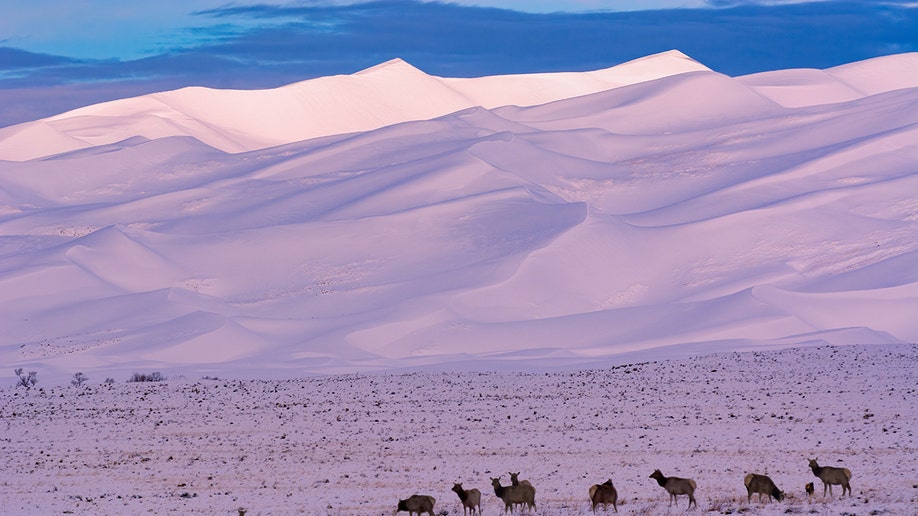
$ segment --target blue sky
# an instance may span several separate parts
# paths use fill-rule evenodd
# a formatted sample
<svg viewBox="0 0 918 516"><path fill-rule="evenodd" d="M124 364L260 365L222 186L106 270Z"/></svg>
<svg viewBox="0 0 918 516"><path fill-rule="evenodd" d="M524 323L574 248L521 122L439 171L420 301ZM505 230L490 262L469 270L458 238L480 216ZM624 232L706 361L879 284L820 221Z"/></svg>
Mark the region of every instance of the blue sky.
<svg viewBox="0 0 918 516"><path fill-rule="evenodd" d="M435 75L463 76L602 68L659 51L677 48L719 72L736 75L781 68L804 67L823 68L881 55L918 50L918 0L868 0L807 2L751 0L493 0L441 2L412 0L351 1L153 0L144 2L117 0L4 0L0 7L0 127L33 119L103 100L193 85L240 88L271 87L323 75L353 72L398 56Z"/></svg>

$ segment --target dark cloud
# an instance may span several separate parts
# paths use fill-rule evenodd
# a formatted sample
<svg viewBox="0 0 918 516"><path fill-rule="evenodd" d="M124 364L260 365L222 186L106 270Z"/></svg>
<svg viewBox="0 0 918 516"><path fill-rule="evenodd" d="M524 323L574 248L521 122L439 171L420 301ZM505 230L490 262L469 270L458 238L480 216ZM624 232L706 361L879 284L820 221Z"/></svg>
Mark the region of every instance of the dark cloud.
<svg viewBox="0 0 918 516"><path fill-rule="evenodd" d="M447 76L478 76L487 74L599 69L660 51L679 49L717 71L736 76L771 69L804 67L824 68L881 55L918 50L918 9L898 6L888 2L823 2L777 6L716 0L711 3L732 5L721 9L689 9L578 14L567 13L535 14L496 9L410 1L376 2L352 5L234 6L199 12L201 27L191 30L198 45L135 61L84 61L26 53L13 49L0 49L0 97L15 89L19 103L34 102L34 109L11 109L8 102L0 102L0 126L59 112L62 102L48 102L43 112L41 94L59 93L67 85L79 84L73 107L118 96L119 84L131 95L148 87L166 89L190 85L235 88L271 87L323 75L351 73L398 56L431 74ZM91 95L93 82L100 84L96 98ZM27 99L29 90L34 92L34 101Z"/></svg>
<svg viewBox="0 0 918 516"><path fill-rule="evenodd" d="M75 61L68 58L43 54L34 53L14 48L4 47L0 47L0 71L4 71L8 73L13 73L18 70L40 67L56 66L68 63L72 63Z"/></svg>
<svg viewBox="0 0 918 516"><path fill-rule="evenodd" d="M781 0L706 0L705 4L715 8L725 8L745 6L773 6ZM844 2L833 2L837 4L849 3L850 4L890 6L888 5L903 6L914 5L914 0L848 0ZM832 0L798 0L794 3L800 4L815 3L828 3Z"/></svg>

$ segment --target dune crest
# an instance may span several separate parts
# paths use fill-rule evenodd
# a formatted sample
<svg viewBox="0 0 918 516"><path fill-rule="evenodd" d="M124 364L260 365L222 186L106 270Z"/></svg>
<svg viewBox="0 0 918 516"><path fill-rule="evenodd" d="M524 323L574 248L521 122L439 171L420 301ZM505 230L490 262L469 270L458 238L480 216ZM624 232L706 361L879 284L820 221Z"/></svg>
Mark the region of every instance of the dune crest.
<svg viewBox="0 0 918 516"><path fill-rule="evenodd" d="M194 87L107 102L78 109L37 121L0 129L0 160L23 161L98 145L110 144L135 136L153 139L169 136L190 136L218 149L234 153L259 149L324 136L365 131L407 121L430 119L474 106L533 105L587 94L675 74L708 69L678 51L670 51L593 72L528 74L461 79L442 78L429 75L400 59L394 59L352 74L317 78L267 90L224 90ZM37 130L54 134L35 137Z"/></svg>

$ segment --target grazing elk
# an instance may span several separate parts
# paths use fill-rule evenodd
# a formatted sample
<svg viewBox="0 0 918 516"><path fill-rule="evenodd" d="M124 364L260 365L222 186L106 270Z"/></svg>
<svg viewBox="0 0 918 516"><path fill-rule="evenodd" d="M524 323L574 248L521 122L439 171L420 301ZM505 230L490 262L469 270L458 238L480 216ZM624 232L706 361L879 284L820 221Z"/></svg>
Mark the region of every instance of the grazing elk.
<svg viewBox="0 0 918 516"><path fill-rule="evenodd" d="M467 490L463 489L461 483L455 483L452 489L458 496L463 506L463 514L465 515L467 511L471 515L475 515L475 508L477 507L479 516L481 515L481 509L480 502L481 494L479 490L474 488Z"/></svg>
<svg viewBox="0 0 918 516"><path fill-rule="evenodd" d="M760 502L763 495L769 496L769 499L773 498L777 501L783 500L785 496L784 492L779 490L773 481L768 476L750 473L744 477L744 484L747 490L747 502L751 502L751 497L753 493L758 493Z"/></svg>
<svg viewBox="0 0 918 516"><path fill-rule="evenodd" d="M502 486L499 478L491 478L492 485L496 496L502 500L505 504L504 514L508 511L513 512L513 505L526 505L530 511L536 508L535 497L535 488L531 485L522 484L514 485Z"/></svg>
<svg viewBox="0 0 918 516"><path fill-rule="evenodd" d="M610 478L604 483L591 486L589 490L589 495L592 506L592 511L596 513L596 508L599 504L603 504L603 511L607 510L607 505L611 503L615 512L617 513L617 492Z"/></svg>
<svg viewBox="0 0 918 516"><path fill-rule="evenodd" d="M814 494L814 484L811 482L805 484L805 492L808 497Z"/></svg>
<svg viewBox="0 0 918 516"><path fill-rule="evenodd" d="M697 486L694 480L675 477L665 477L658 468L648 477L657 480L658 484L666 490L670 495L670 507L675 499L677 502L677 495L682 494L688 495L689 499L689 508L694 504L697 509L697 503L693 495Z"/></svg>
<svg viewBox="0 0 918 516"><path fill-rule="evenodd" d="M398 501L397 509L393 513L393 515L406 510L410 516L416 514L419 516L423 513L426 513L430 516L435 516L433 508L435 503L435 497L424 495L412 495L407 499Z"/></svg>
<svg viewBox="0 0 918 516"><path fill-rule="evenodd" d="M843 490L842 495L843 497L846 490L850 498L851 492L849 482L852 475L850 471L846 468L825 467L819 466L816 459L809 459L809 466L812 470L813 474L819 478L824 484L824 490L823 497L825 496L827 488L830 495L834 497L832 493L832 485L841 485Z"/></svg>

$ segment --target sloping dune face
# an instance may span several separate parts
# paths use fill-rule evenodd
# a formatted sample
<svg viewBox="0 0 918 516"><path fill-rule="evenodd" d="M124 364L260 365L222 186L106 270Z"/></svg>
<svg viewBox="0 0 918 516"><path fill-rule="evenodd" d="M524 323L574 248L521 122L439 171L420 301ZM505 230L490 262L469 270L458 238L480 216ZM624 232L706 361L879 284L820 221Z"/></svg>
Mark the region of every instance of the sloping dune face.
<svg viewBox="0 0 918 516"><path fill-rule="evenodd" d="M403 83L436 96L414 98L409 109L379 101L380 89L348 86L357 110L381 127L296 141L298 130L335 113L296 123L282 108L305 95L296 84L248 102L245 92L182 91L96 106L1 133L0 149L15 148L20 134L32 134L34 155L80 139L80 149L39 159L0 162L0 361L65 379L78 370L113 376L153 368L179 374L284 376L407 367L466 368L572 367L664 355L823 343L883 343L918 340L918 169L918 78L891 90L869 85L862 69L900 69L915 59L913 53L826 71L852 85L844 100L818 103L812 73L785 73L779 77L791 90L769 95L766 77L729 78L672 53L631 65L614 86L535 104L492 106L467 100L476 88L428 76L398 61L347 78L386 75L395 92ZM175 134L133 134L148 116L184 129ZM600 80L592 73L562 79L579 87ZM507 92L537 79L506 78ZM324 110L323 97L312 88L308 102ZM235 131L243 118L265 130ZM335 95L339 78L329 78L327 95ZM108 138L110 128L118 134L116 143L93 144ZM218 120L212 116L225 101L231 104ZM486 78L498 91L503 80Z"/></svg>
<svg viewBox="0 0 918 516"><path fill-rule="evenodd" d="M763 95L787 107L799 107L848 101L872 95L903 89L914 88L918 81L918 52L881 57L840 66L824 70L802 69L773 71L739 77L738 80Z"/></svg>

